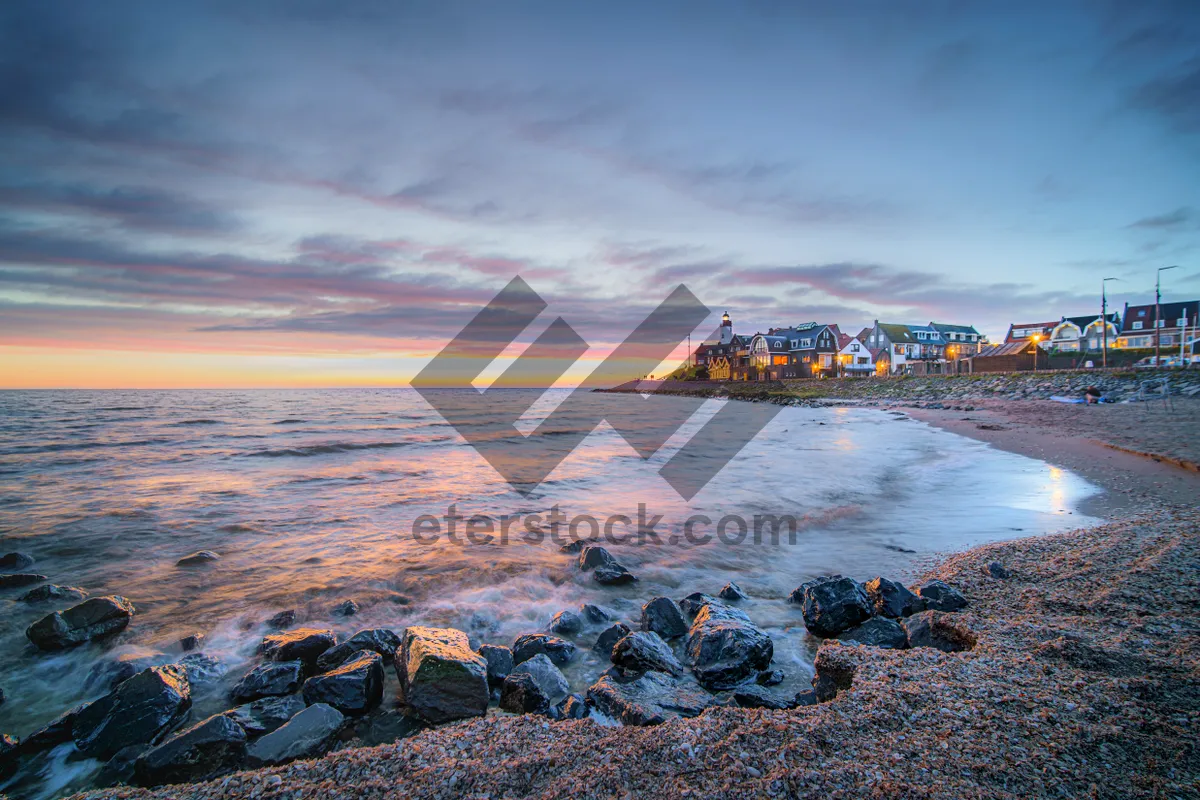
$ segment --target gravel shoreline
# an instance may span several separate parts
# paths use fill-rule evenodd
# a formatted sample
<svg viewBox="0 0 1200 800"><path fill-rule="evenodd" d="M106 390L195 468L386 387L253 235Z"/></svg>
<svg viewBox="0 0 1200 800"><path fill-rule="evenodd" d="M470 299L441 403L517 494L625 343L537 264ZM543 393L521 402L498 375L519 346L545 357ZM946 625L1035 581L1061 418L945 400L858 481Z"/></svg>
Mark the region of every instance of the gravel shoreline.
<svg viewBox="0 0 1200 800"><path fill-rule="evenodd" d="M430 797L727 797L768 796L875 797L1200 797L1200 753L1195 740L1200 717L1200 648L1198 511L1164 510L1081 531L990 545L950 557L929 574L961 588L972 604L959 618L978 640L973 650L949 654L927 648L894 652L827 641L817 656L854 674L852 684L829 703L784 712L713 709L699 717L650 728L604 728L590 720L550 723L539 717L498 714L420 734L393 745L339 751L319 760L228 776L208 783L151 790L111 789L78 795L87 798ZM1012 573L1008 579L992 578L982 568L998 560Z"/></svg>

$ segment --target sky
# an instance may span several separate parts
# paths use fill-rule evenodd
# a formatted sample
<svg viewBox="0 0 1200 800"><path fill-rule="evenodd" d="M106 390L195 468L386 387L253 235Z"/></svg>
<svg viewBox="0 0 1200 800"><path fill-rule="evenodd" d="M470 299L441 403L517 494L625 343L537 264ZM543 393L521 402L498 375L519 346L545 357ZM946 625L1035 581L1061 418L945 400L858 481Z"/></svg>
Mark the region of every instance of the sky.
<svg viewBox="0 0 1200 800"><path fill-rule="evenodd" d="M712 311L695 335L703 339L727 310L739 334L819 320L853 333L873 321L972 324L995 340L1009 325L1099 312L1101 278L1108 277L1111 307L1152 301L1157 267L1179 264L1163 276L1164 300L1200 297L1200 4L1193 2L715 2L655 3L425 2L91 3L15 1L0 5L0 387L402 386L512 279L519 274L548 305L491 374L561 315L590 348L564 381L579 380L681 283Z"/></svg>

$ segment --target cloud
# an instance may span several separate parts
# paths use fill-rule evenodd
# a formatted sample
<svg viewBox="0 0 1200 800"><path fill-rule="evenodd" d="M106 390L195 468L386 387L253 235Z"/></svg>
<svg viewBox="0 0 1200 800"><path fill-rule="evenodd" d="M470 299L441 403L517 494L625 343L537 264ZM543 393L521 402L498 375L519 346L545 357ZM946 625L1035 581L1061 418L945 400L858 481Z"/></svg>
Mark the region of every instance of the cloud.
<svg viewBox="0 0 1200 800"><path fill-rule="evenodd" d="M1143 83L1132 93L1131 102L1134 107L1152 112L1160 116L1182 133L1189 134L1200 133L1200 57L1195 57L1182 64L1169 74L1161 75Z"/></svg>
<svg viewBox="0 0 1200 800"><path fill-rule="evenodd" d="M142 186L122 186L106 189L84 184L57 184L44 183L0 186L0 205L19 212L38 212L81 213L113 219L120 225L129 229L187 234L194 233L230 233L241 227L240 221L225 209L180 193Z"/></svg>
<svg viewBox="0 0 1200 800"><path fill-rule="evenodd" d="M1181 207L1172 211L1157 215L1143 218L1127 226L1133 228L1177 230L1187 227L1198 219L1196 211L1189 207Z"/></svg>

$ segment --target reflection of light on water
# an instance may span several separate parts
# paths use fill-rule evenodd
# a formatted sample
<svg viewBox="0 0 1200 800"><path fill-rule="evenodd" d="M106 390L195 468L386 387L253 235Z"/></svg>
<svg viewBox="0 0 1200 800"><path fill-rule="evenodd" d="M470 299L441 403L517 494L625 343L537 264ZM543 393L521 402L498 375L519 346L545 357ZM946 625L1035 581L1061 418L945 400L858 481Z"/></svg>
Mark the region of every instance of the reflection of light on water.
<svg viewBox="0 0 1200 800"><path fill-rule="evenodd" d="M1053 513L1058 514L1065 514L1067 511L1066 504L1067 502L1064 484L1064 474L1063 470L1057 467L1049 466L1049 476L1052 483L1052 487L1050 493L1050 502Z"/></svg>

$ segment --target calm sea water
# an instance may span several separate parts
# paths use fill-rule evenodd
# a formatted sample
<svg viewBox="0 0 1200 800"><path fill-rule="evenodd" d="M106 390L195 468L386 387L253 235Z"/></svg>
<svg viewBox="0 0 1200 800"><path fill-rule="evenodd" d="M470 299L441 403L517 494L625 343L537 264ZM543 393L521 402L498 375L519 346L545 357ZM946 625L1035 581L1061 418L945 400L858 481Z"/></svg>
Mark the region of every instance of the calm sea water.
<svg viewBox="0 0 1200 800"><path fill-rule="evenodd" d="M752 596L742 607L776 639L776 661L794 685L808 682L814 645L786 595L809 577L834 571L865 579L877 574L904 575L921 556L996 540L1056 531L1089 523L1074 508L1096 489L1073 474L879 410L787 408L690 503L682 501L656 471L721 404L710 400L654 458L644 462L604 424L529 498L516 493L414 391L400 390L0 392L0 550L29 552L52 582L130 598L139 613L117 641L50 655L38 652L25 640L24 628L51 609L16 602L24 588L0 594L0 684L9 698L0 708L0 731L25 736L73 705L100 694L84 688L88 670L107 653L170 650L173 641L196 631L207 635L205 651L227 661L231 683L251 664L266 617L294 607L303 623L333 626L343 636L365 627L431 624L462 628L479 642L509 644L519 634L543 629L554 612L590 601L610 608L632 623L649 597L715 591L732 579ZM641 579L633 586L602 588L550 542L479 545L419 542L412 536L413 521L423 514L443 515L452 503L461 515L546 514L556 504L565 515L637 516L639 502L659 521L660 542L608 548ZM801 521L796 545L668 543L690 515L792 514ZM97 763L71 760L64 750L15 785L20 795L48 797L85 784ZM586 634L568 676L580 691L605 667ZM202 548L220 553L220 561L200 569L178 568L177 559ZM196 697L195 717L225 708L222 685ZM550 392L530 412L532 423L553 408L562 393ZM346 598L360 603L360 614L346 620L331 613Z"/></svg>

